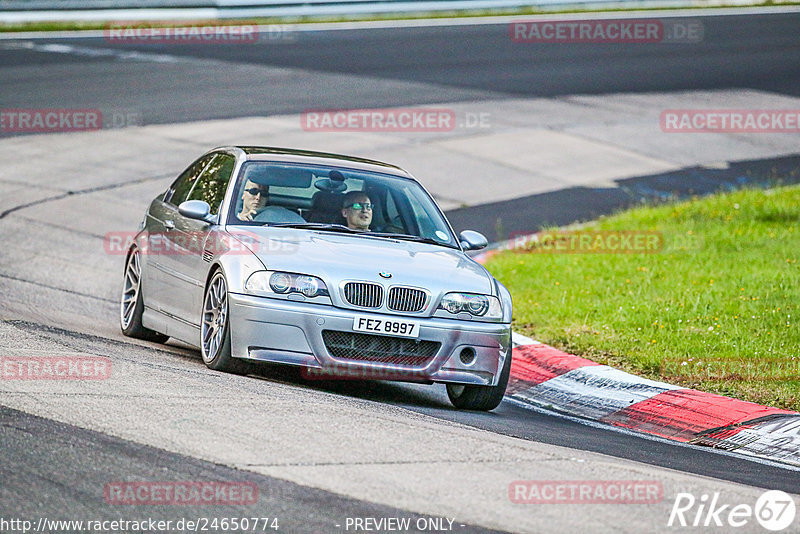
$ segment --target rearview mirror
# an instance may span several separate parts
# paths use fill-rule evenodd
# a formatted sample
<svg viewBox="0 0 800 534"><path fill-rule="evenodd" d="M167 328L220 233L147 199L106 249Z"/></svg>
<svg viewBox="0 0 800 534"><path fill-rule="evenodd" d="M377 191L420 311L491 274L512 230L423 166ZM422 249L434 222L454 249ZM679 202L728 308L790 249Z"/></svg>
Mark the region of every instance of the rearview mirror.
<svg viewBox="0 0 800 534"><path fill-rule="evenodd" d="M189 218L203 221L209 223L215 222L215 217L210 216L210 208L209 204L201 200L189 200L180 204L177 211L183 216Z"/></svg>
<svg viewBox="0 0 800 534"><path fill-rule="evenodd" d="M488 240L484 235L478 232L470 230L464 230L459 235L459 240L461 245L464 250L478 250L488 246Z"/></svg>

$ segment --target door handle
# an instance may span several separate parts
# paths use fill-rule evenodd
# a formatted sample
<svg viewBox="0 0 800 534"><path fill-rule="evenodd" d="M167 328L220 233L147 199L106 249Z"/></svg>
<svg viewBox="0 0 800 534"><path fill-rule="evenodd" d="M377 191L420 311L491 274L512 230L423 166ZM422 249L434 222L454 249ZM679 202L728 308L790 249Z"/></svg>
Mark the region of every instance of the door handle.
<svg viewBox="0 0 800 534"><path fill-rule="evenodd" d="M164 222L164 226L167 231L174 230L175 226L174 222L171 220L165 220Z"/></svg>

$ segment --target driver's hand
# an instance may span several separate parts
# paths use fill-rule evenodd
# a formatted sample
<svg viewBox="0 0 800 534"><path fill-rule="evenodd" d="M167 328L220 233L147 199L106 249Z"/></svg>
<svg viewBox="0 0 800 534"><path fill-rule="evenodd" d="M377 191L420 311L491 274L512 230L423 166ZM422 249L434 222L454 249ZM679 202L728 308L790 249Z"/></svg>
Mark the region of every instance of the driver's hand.
<svg viewBox="0 0 800 534"><path fill-rule="evenodd" d="M254 217L258 214L257 210L253 209L250 210L246 212L242 212L240 216L240 219L248 221L253 221Z"/></svg>

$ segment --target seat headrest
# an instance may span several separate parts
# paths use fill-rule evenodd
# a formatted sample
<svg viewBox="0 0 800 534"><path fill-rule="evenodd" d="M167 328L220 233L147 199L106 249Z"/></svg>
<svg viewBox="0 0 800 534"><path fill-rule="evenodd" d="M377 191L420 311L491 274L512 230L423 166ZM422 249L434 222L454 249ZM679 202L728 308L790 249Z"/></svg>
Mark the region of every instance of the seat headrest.
<svg viewBox="0 0 800 534"><path fill-rule="evenodd" d="M342 204L344 196L342 194L325 191L317 191L312 198L312 210L321 211L334 212L338 213L342 208Z"/></svg>

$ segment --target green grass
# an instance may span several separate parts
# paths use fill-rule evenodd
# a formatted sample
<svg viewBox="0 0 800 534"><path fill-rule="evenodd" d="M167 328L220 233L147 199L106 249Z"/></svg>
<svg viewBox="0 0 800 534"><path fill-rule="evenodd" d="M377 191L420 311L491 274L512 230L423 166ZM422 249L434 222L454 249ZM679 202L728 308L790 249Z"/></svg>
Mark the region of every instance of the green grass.
<svg viewBox="0 0 800 534"><path fill-rule="evenodd" d="M672 11L676 9L712 9L787 6L800 5L796 0L779 1L766 0L748 5L732 4L724 4L704 6L668 7L624 7L593 9L589 8L555 8L551 10L538 9L533 7L463 10L404 13L393 13L362 15L263 17L239 20L229 19L213 20L165 21L131 21L130 25L158 27L191 26L200 25L239 25L302 24L307 23L426 19L526 15L590 13L639 11ZM36 32L59 31L104 30L110 23L103 21L42 21L19 23L0 23L0 32ZM115 25L121 24L118 20Z"/></svg>
<svg viewBox="0 0 800 534"><path fill-rule="evenodd" d="M665 245L661 252L644 254L503 252L493 256L486 265L510 290L514 300L514 329L561 349L647 377L769 405L800 411L800 186L764 190L743 190L679 203L634 209L590 223L580 231L656 231L662 233Z"/></svg>

